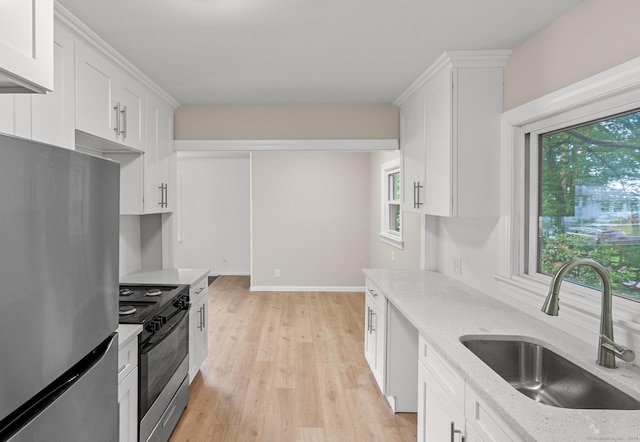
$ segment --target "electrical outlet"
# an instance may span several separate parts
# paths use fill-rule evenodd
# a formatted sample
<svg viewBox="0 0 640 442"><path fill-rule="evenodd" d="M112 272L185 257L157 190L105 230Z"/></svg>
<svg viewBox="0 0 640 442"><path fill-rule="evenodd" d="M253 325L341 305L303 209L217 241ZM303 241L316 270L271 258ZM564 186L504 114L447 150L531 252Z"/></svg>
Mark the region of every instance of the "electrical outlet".
<svg viewBox="0 0 640 442"><path fill-rule="evenodd" d="M395 260L395 252L393 249L391 252L391 261L394 262Z"/></svg>
<svg viewBox="0 0 640 442"><path fill-rule="evenodd" d="M280 277L280 269L275 269L274 272L274 276L276 277Z"/></svg>
<svg viewBox="0 0 640 442"><path fill-rule="evenodd" d="M223 258L222 260L222 264L224 265L228 264L228 260L227 258Z"/></svg>
<svg viewBox="0 0 640 442"><path fill-rule="evenodd" d="M462 258L458 256L454 257L453 258L453 272L458 274L462 274Z"/></svg>

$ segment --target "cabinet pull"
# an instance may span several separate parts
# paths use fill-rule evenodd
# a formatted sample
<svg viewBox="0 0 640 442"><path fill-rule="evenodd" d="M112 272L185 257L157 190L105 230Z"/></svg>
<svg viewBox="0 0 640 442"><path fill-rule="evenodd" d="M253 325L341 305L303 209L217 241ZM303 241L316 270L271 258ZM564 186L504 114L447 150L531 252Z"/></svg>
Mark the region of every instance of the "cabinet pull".
<svg viewBox="0 0 640 442"><path fill-rule="evenodd" d="M420 189L423 188L423 187L418 180L417 182L414 182L414 207L415 209L419 209L422 204L420 201Z"/></svg>
<svg viewBox="0 0 640 442"><path fill-rule="evenodd" d="M367 330L370 335L371 333L371 313L372 311L370 307L367 307Z"/></svg>
<svg viewBox="0 0 640 442"><path fill-rule="evenodd" d="M377 330L376 329L374 326L374 320L377 321L377 316L375 312L371 308L371 333L372 333Z"/></svg>
<svg viewBox="0 0 640 442"><path fill-rule="evenodd" d="M164 183L162 183L158 188L161 192L159 205L162 209L163 206L164 208L168 207L168 184Z"/></svg>
<svg viewBox="0 0 640 442"><path fill-rule="evenodd" d="M127 134L127 106L125 105L121 111L120 109L120 114L122 117L122 128L123 128L120 132L123 137L123 141L126 138Z"/></svg>
<svg viewBox="0 0 640 442"><path fill-rule="evenodd" d="M116 123L116 127L112 129L114 129L116 135L116 139L121 134L120 127L120 102L117 102L116 106L113 107L113 111L114 110L116 114L116 119L115 117Z"/></svg>
<svg viewBox="0 0 640 442"><path fill-rule="evenodd" d="M457 430L456 431L454 422L451 422L451 442L464 442L464 437L461 430ZM455 437L459 435L459 438Z"/></svg>
<svg viewBox="0 0 640 442"><path fill-rule="evenodd" d="M205 308L204 304L201 308L201 330L204 331L205 325Z"/></svg>
<svg viewBox="0 0 640 442"><path fill-rule="evenodd" d="M372 295L374 298L378 296L377 291L376 293L373 289L369 289L369 291Z"/></svg>

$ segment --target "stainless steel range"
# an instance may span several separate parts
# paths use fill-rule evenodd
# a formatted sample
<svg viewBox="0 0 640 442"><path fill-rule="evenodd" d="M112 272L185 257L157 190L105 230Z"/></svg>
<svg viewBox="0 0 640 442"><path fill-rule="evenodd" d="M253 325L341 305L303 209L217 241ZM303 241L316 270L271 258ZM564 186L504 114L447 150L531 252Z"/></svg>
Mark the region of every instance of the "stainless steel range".
<svg viewBox="0 0 640 442"><path fill-rule="evenodd" d="M119 322L129 324L142 324L143 330L139 337L139 441L167 441L187 404L189 392L188 375L188 311L190 307L188 285L121 285L119 300Z"/></svg>

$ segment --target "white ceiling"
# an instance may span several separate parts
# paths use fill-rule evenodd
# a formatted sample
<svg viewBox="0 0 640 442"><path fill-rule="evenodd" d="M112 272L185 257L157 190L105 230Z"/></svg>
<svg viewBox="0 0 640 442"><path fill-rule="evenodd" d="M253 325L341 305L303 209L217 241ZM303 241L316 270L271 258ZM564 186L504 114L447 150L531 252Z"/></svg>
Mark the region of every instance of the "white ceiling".
<svg viewBox="0 0 640 442"><path fill-rule="evenodd" d="M57 0L65 7L182 104L353 103L391 103L445 50L494 49L513 49L582 0L107 0Z"/></svg>

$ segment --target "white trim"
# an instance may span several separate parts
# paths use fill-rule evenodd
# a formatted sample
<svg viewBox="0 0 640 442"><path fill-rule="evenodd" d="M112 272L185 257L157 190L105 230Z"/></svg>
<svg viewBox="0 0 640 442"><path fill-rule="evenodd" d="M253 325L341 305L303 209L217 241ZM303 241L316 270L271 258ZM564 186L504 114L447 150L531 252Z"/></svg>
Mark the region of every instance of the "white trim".
<svg viewBox="0 0 640 442"><path fill-rule="evenodd" d="M593 345L597 342L601 300L599 293L568 283L562 287L562 306L559 318L548 317L539 312L547 292L550 278L536 275L525 276L522 248L526 240L522 226L524 209L524 197L523 180L525 164L524 157L525 135L534 124L560 114L597 114L605 110L631 106L640 102L640 57L506 112L502 116L501 167L501 204L498 251L499 256L497 280L501 293L491 295L520 309ZM618 297L614 297L613 317L616 341L624 345L636 345L640 336L640 326L637 319L640 313L640 304Z"/></svg>
<svg viewBox="0 0 640 442"><path fill-rule="evenodd" d="M330 151L378 151L399 150L399 143L397 139L335 139L319 140L312 140L174 140L174 149L178 151L298 151L311 151L315 150Z"/></svg>
<svg viewBox="0 0 640 442"><path fill-rule="evenodd" d="M365 287L337 286L256 286L250 285L250 291L282 292L345 292L352 293L365 291Z"/></svg>
<svg viewBox="0 0 640 442"><path fill-rule="evenodd" d="M450 68L467 67L504 67L513 51L511 50L476 50L472 51L446 51L428 67L426 71L417 78L393 103L396 106L400 107L404 101L417 91L420 87L442 68L448 64Z"/></svg>
<svg viewBox="0 0 640 442"><path fill-rule="evenodd" d="M395 238L388 234L380 232L379 234L381 241L387 244L395 247L401 250L404 248L404 243L402 239L399 239Z"/></svg>

